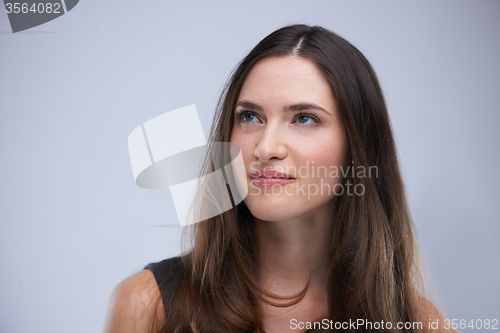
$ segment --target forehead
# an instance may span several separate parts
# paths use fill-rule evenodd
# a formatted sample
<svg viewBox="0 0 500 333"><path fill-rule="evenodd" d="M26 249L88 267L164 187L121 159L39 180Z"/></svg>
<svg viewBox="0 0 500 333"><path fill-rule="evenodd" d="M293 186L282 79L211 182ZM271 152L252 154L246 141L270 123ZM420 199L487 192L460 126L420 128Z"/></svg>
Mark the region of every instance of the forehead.
<svg viewBox="0 0 500 333"><path fill-rule="evenodd" d="M333 108L334 104L333 94L329 84L315 63L311 60L306 58L293 56L275 56L262 59L253 66L243 84L238 100L253 100L262 102L289 103L298 101L319 103L326 108Z"/></svg>

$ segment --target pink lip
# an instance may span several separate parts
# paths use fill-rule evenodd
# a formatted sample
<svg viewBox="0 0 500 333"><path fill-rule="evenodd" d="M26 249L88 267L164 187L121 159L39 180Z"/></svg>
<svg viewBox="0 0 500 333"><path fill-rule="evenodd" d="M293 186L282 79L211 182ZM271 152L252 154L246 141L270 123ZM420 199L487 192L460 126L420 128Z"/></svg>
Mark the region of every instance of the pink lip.
<svg viewBox="0 0 500 333"><path fill-rule="evenodd" d="M294 178L251 178L251 182L255 185L259 187L270 187L280 185L285 185L293 182L297 180Z"/></svg>
<svg viewBox="0 0 500 333"><path fill-rule="evenodd" d="M249 176L251 178L278 178L295 179L295 178L285 173L280 172L275 170L265 169L261 169L250 173Z"/></svg>
<svg viewBox="0 0 500 333"><path fill-rule="evenodd" d="M296 181L296 179L289 175L275 170L261 169L256 171L249 174L249 178L254 185L261 187L269 187L279 185L285 185Z"/></svg>

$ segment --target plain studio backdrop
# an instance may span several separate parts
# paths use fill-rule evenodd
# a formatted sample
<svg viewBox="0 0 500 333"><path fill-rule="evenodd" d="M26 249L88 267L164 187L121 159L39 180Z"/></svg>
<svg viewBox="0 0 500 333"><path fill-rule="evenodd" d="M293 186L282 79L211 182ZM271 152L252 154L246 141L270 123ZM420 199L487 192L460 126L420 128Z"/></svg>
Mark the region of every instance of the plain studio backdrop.
<svg viewBox="0 0 500 333"><path fill-rule="evenodd" d="M83 0L72 10L59 18L20 33L12 33L5 10L0 11L0 305L0 333L72 333L101 331L109 295L117 282L142 269L145 264L180 254L180 229L169 190L144 190L134 184L127 146L128 134L142 123L165 112L195 103L207 136L221 87L236 64L258 41L279 27L294 23L319 24L345 37L365 54L378 74L388 105L409 201L425 262L428 289L449 319L500 319L500 234L499 121L500 61L500 1L289 1L261 2L101 1ZM168 224L175 227L155 227Z"/></svg>

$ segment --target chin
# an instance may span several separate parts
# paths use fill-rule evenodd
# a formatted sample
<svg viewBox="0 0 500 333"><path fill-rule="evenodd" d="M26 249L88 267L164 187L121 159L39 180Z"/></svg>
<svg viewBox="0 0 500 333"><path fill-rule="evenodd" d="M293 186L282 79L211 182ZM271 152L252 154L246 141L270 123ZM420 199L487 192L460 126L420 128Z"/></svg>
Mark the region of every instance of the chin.
<svg viewBox="0 0 500 333"><path fill-rule="evenodd" d="M262 210L256 209L258 210L251 210L252 215L257 219L259 220L273 222L280 222L284 221L289 220L295 216L289 214L285 215L280 213L281 212L273 211Z"/></svg>
<svg viewBox="0 0 500 333"><path fill-rule="evenodd" d="M280 198L265 197L257 199L253 198L252 200L245 200L245 203L252 215L256 218L261 220L268 221L276 222L289 220L301 215L306 212L298 212L292 209L298 205L291 205L290 201L285 198Z"/></svg>

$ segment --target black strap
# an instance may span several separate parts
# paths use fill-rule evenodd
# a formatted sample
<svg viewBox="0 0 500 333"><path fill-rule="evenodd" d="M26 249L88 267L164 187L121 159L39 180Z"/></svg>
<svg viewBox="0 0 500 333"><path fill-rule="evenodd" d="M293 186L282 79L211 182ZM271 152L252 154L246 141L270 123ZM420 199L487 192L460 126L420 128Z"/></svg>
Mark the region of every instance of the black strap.
<svg viewBox="0 0 500 333"><path fill-rule="evenodd" d="M143 269L149 269L151 270L160 289L165 312L165 315L167 315L171 298L172 297L171 292L176 282L180 279L182 271L181 262L181 257L174 257L172 258L163 260L159 262L147 264Z"/></svg>

